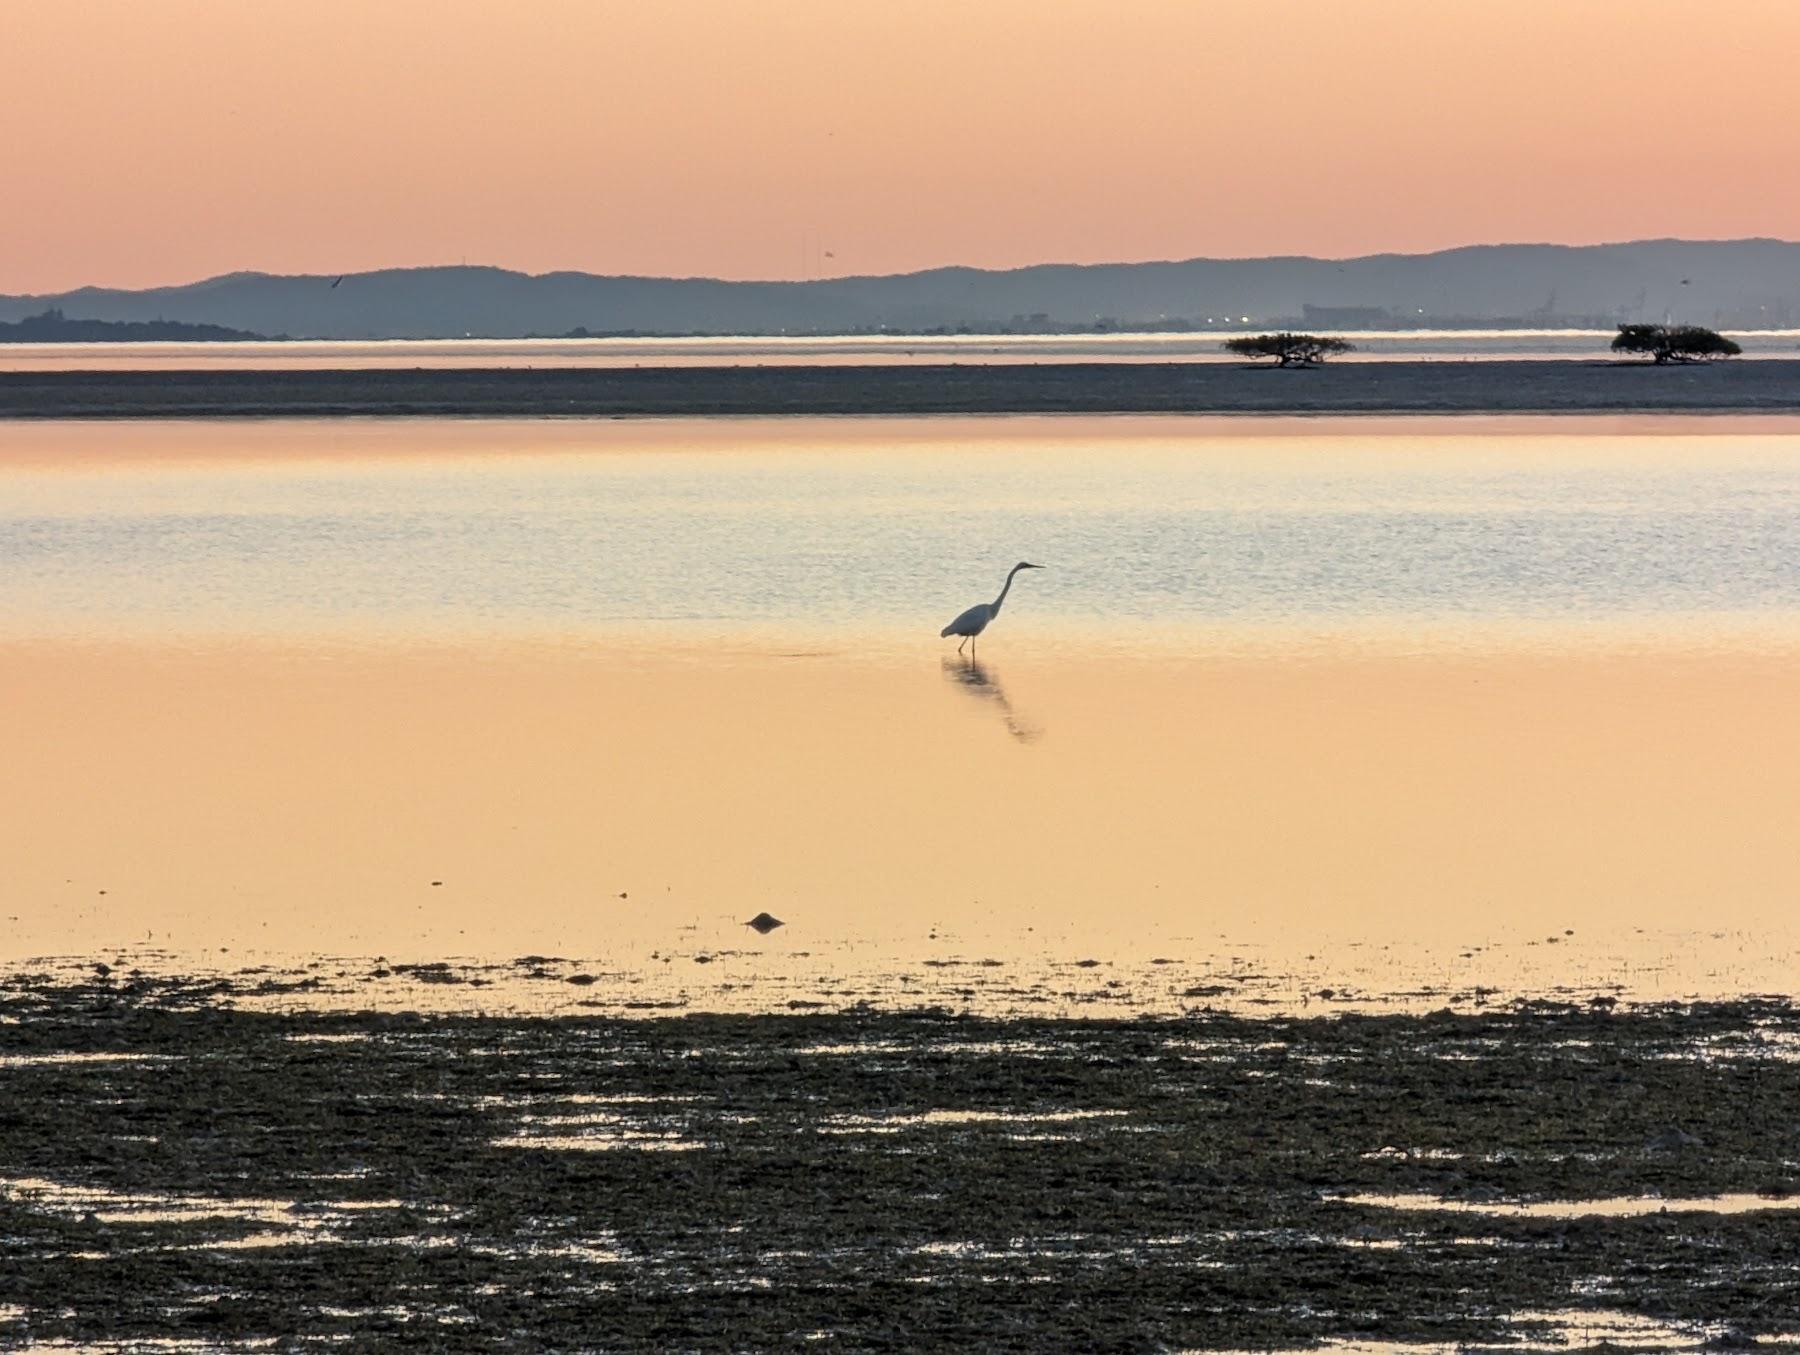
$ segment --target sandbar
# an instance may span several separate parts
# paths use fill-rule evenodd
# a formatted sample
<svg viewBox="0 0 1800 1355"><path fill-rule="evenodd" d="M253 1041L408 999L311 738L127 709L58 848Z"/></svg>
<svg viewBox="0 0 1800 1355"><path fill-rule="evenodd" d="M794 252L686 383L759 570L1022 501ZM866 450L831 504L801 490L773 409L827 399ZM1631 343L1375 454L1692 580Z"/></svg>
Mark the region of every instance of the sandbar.
<svg viewBox="0 0 1800 1355"><path fill-rule="evenodd" d="M562 368L0 372L0 419L421 416L545 417L1142 413L1266 414L1800 412L1800 360L1761 360L1665 368L1642 362L1528 360L1360 362L1297 371L1216 363L955 364L908 366Z"/></svg>

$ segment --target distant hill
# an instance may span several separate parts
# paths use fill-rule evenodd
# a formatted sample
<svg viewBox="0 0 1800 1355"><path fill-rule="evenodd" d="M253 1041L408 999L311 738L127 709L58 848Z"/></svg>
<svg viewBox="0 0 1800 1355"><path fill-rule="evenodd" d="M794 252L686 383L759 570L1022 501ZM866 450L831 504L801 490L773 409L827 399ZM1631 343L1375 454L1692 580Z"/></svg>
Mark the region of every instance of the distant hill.
<svg viewBox="0 0 1800 1355"><path fill-rule="evenodd" d="M901 275L784 283L607 276L570 272L530 275L482 266L388 270L332 277L237 273L182 286L133 291L86 288L54 296L0 297L0 321L52 308L97 320L221 325L258 333L344 339L565 336L574 333L696 334L1038 332L1141 328L1208 329L1289 323L1320 329L1425 325L1561 327L1666 320L1737 329L1800 326L1800 244L1770 240L1707 242L1660 240L1595 246L1519 245L1476 246L1420 255L1389 254L1342 260L1289 257L1098 265L1044 265L1005 271L947 268Z"/></svg>
<svg viewBox="0 0 1800 1355"><path fill-rule="evenodd" d="M67 318L61 310L54 307L12 323L0 322L0 343L103 342L140 342L253 341L262 339L263 335L216 325L159 319L148 321L119 321Z"/></svg>

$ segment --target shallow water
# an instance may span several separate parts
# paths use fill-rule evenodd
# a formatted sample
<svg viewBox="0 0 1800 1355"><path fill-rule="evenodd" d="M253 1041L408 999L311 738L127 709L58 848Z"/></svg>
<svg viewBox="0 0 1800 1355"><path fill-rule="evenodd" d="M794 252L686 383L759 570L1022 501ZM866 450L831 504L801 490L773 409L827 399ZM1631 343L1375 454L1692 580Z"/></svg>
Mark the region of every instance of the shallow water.
<svg viewBox="0 0 1800 1355"><path fill-rule="evenodd" d="M1731 1214L1800 1209L1800 1197L1739 1193L1699 1198L1671 1198L1643 1195L1600 1199L1517 1202L1481 1202L1448 1200L1425 1194L1345 1196L1345 1203L1405 1211L1445 1211L1455 1213L1490 1214L1521 1218L1559 1219L1594 1218L1629 1218L1670 1213L1683 1214Z"/></svg>
<svg viewBox="0 0 1800 1355"><path fill-rule="evenodd" d="M0 425L0 679L14 717L0 800L12 832L0 896L0 953L223 968L325 955L468 961L449 973L341 965L350 1001L745 1009L934 1002L999 1010L1176 1010L1201 1003L1439 1005L1519 992L1652 997L1790 990L1799 971L1791 806L1800 802L1791 678L1800 655L1800 423L1777 419L1552 420L777 420ZM971 661L935 632L1023 556L1037 561ZM765 908L788 924L765 939L739 925Z"/></svg>
<svg viewBox="0 0 1800 1355"><path fill-rule="evenodd" d="M987 653L1040 653L1049 639L1079 654L1156 646L1205 657L1256 643L1413 650L1444 632L1480 647L1505 627L1582 631L1558 648L1584 648L1588 632L1645 629L1683 644L1710 641L1712 627L1800 629L1800 421L1786 418L1196 419L1168 418L263 422L0 425L0 635L350 637L384 643L529 635L591 644L626 629L716 650L746 636L773 647L802 637L858 652L920 653L949 616L994 593L1019 557L1051 566L1022 580Z"/></svg>
<svg viewBox="0 0 1800 1355"><path fill-rule="evenodd" d="M1222 350L1226 332L1035 335L875 335L828 337L769 337L421 340L176 343L0 344L0 371L393 368L449 367L800 366L1102 362L1241 361ZM1343 331L1340 336L1355 345L1353 352L1334 361L1407 360L1607 359L1614 330L1504 329ZM1800 330L1730 331L1749 358L1800 353Z"/></svg>

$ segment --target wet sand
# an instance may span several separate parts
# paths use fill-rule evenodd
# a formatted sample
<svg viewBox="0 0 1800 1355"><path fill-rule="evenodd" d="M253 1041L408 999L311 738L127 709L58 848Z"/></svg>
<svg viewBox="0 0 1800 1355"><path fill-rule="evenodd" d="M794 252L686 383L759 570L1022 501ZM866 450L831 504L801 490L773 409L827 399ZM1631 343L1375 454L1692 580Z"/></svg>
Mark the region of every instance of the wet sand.
<svg viewBox="0 0 1800 1355"><path fill-rule="evenodd" d="M0 372L0 418L311 417L376 416L590 416L1116 413L1481 413L1786 412L1800 410L1800 360L1761 359L1692 367L1601 361L1376 361L1288 371L1217 363L1094 363L991 365L782 367L45 372Z"/></svg>
<svg viewBox="0 0 1800 1355"><path fill-rule="evenodd" d="M1534 1005L1454 1016L1243 1019L1203 1010L1160 1022L988 1020L927 1012L643 1020L243 1012L230 985L158 983L120 973L76 982L16 972L0 984L0 1341L121 1342L413 1343L436 1350L845 1348L1046 1350L1297 1349L1322 1341L1439 1352L1495 1341L1574 1350L1738 1348L1761 1336L1793 1349L1800 1303L1800 1127L1800 1016L1772 1002L1642 1009Z"/></svg>

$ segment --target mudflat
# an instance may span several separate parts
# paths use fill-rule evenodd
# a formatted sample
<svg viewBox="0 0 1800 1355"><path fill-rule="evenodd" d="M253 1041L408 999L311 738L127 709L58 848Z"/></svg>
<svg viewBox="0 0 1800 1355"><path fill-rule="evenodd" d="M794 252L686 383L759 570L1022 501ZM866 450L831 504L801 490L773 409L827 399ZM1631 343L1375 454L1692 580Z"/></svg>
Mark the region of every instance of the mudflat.
<svg viewBox="0 0 1800 1355"><path fill-rule="evenodd" d="M441 416L868 415L1007 413L1511 413L1800 411L1800 360L1761 360L1664 368L1638 361L1361 361L1296 371L1222 363L955 364L906 366L560 368L0 372L0 418L55 418Z"/></svg>
<svg viewBox="0 0 1800 1355"><path fill-rule="evenodd" d="M1603 1002L1421 1015L1244 1018L1196 1006L1180 1019L999 1021L932 1011L630 1020L243 1010L255 976L182 981L113 972L81 980L24 969L0 977L0 1341L408 1342L436 1349L781 1349L811 1340L851 1349L1295 1348L1321 1341L1514 1342L1565 1349L1732 1348L1755 1337L1791 1340L1800 1297L1798 1016L1774 1001L1613 1009Z"/></svg>

